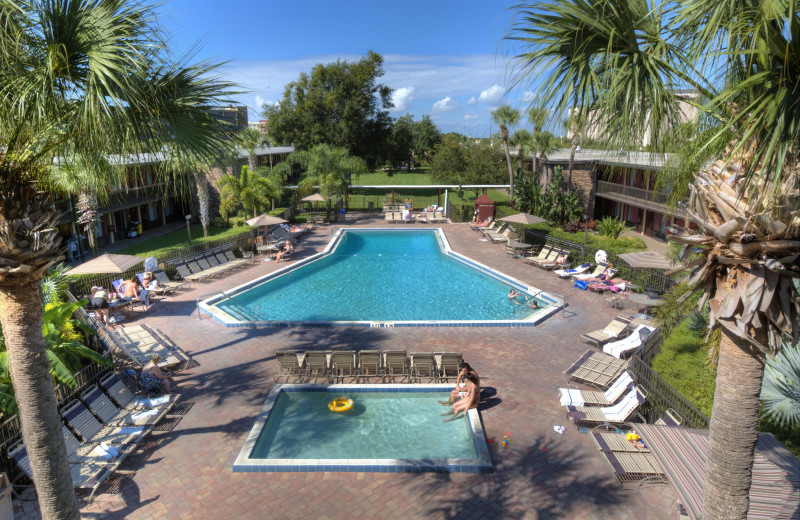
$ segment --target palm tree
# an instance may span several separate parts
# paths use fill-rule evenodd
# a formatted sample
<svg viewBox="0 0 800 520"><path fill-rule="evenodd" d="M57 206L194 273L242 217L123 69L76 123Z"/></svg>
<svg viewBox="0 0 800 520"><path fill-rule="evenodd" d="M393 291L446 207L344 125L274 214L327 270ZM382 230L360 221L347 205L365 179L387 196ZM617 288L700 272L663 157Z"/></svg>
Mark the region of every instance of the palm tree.
<svg viewBox="0 0 800 520"><path fill-rule="evenodd" d="M580 107L601 123L610 143L628 145L649 130L656 148L669 146L670 130L677 127L680 113L672 85L692 85L703 96L697 103L705 128L678 153L672 195L682 198L681 179L690 180L687 213L700 229L695 235L675 237L678 242L700 251L701 258L693 262L689 290L701 294L700 305L710 303L710 325L721 332L717 381L710 425L708 457L704 482L703 518L746 518L754 452L759 426L759 403L765 360L781 349L781 335L788 332L797 342L800 302L792 278L800 275L796 254L800 253L798 145L800 138L800 53L796 52L800 15L795 2L760 2L748 0L732 3L707 0L656 5L645 0L553 0L520 8L506 41L518 47L518 79L529 78L544 64L550 69L540 95L561 113L570 107Z"/></svg>
<svg viewBox="0 0 800 520"><path fill-rule="evenodd" d="M220 209L226 218L240 208L244 210L246 216L251 213L253 217L257 216L262 208L270 204L270 199L279 194L281 187L276 184L278 177L274 175L270 176L263 169L251 170L246 164L242 169L239 177L227 174L222 176L218 182L221 192L222 201Z"/></svg>
<svg viewBox="0 0 800 520"><path fill-rule="evenodd" d="M574 162L574 158L577 148L580 144L581 140L581 134L585 126L585 121L581 114L581 110L575 110L570 115L565 122L565 125L572 134L571 141L571 145L568 168L568 175L567 184L570 188L572 185L572 174Z"/></svg>
<svg viewBox="0 0 800 520"><path fill-rule="evenodd" d="M512 163L509 150L509 134L508 125L512 126L518 123L520 115L518 110L512 108L508 105L502 105L492 112L492 121L500 126L500 134L503 144L509 171L509 182L510 186L509 191L511 204L513 205L514 193L514 176Z"/></svg>
<svg viewBox="0 0 800 520"><path fill-rule="evenodd" d="M529 150L531 146L531 133L526 129L517 129L509 138L509 145L517 148L518 169L523 171L523 161L525 152Z"/></svg>
<svg viewBox="0 0 800 520"><path fill-rule="evenodd" d="M547 155L553 153L557 148L556 140L553 134L549 132L540 132L535 134L532 140L532 147L534 154L538 153L538 159L537 164L541 170L538 172L541 184L547 186L550 182L551 178L548 172L547 163Z"/></svg>
<svg viewBox="0 0 800 520"><path fill-rule="evenodd" d="M541 132L548 117L548 111L544 108L535 106L531 106L527 112L528 122L533 127L532 138L538 133ZM534 171L538 171L538 164L535 154L534 157Z"/></svg>
<svg viewBox="0 0 800 520"><path fill-rule="evenodd" d="M255 171L258 167L257 160L256 149L264 145L265 137L259 130L252 128L246 128L237 133L237 142L248 152L248 165L251 171Z"/></svg>
<svg viewBox="0 0 800 520"><path fill-rule="evenodd" d="M53 163L81 165L83 158L111 154L126 158L159 151L164 157L164 164L172 169L188 158L213 158L226 143L225 129L204 108L228 102L228 85L207 79L217 66L210 64L191 65L170 61L164 38L160 38L151 8L138 3L110 0L53 2L2 0L0 4L0 139L0 213L4 225L0 226L0 317L25 443L30 461L41 514L44 519L79 519L79 514L48 365L38 284L48 268L62 258L62 245L56 229L57 214L49 186ZM93 168L92 173L103 180L104 168ZM102 198L106 192L105 188L95 193Z"/></svg>
<svg viewBox="0 0 800 520"><path fill-rule="evenodd" d="M332 146L325 144L319 144L307 151L297 151L290 154L280 166L287 168L293 163L299 163L305 170L302 178L298 184L298 196L302 193L308 193L317 186L321 195L327 200L327 218L331 217L331 201L334 196L342 196L346 194L348 185L348 174L356 177L367 172L366 164L361 158L350 155L345 148Z"/></svg>

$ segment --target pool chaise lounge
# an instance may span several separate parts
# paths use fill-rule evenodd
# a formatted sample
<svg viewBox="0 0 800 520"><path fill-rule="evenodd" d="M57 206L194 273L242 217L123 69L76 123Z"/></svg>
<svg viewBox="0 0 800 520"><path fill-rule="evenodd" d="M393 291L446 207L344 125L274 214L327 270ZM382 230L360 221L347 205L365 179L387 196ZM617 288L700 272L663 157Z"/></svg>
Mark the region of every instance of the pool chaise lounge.
<svg viewBox="0 0 800 520"><path fill-rule="evenodd" d="M569 405L565 406L568 419L578 427L585 426L591 426L606 425L624 428L641 404L645 402L647 395L645 389L638 385L614 406L607 407L575 406Z"/></svg>
<svg viewBox="0 0 800 520"><path fill-rule="evenodd" d="M579 384L587 385L601 390L605 390L611 386L628 366L628 362L614 357L602 352L595 351L590 349L582 355L568 368L563 373L568 385Z"/></svg>
<svg viewBox="0 0 800 520"><path fill-rule="evenodd" d="M600 347L606 343L621 336L631 323L629 319L618 316L603 329L584 334L580 336L580 340L582 343L591 344Z"/></svg>
<svg viewBox="0 0 800 520"><path fill-rule="evenodd" d="M639 324L630 335L620 340L607 343L602 347L604 352L618 358L622 358L627 356L641 348L645 343L658 329L658 327L651 327L643 324Z"/></svg>
<svg viewBox="0 0 800 520"><path fill-rule="evenodd" d="M607 406L615 404L631 386L633 384L633 380L628 371L624 371L617 379L605 392L567 388L559 388L559 399L562 406Z"/></svg>

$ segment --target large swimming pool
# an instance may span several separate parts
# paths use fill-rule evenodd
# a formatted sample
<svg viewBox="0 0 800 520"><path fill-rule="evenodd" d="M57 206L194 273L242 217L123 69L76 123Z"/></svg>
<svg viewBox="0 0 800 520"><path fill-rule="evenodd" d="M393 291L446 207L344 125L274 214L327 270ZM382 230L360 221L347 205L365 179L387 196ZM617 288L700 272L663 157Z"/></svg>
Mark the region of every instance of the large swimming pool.
<svg viewBox="0 0 800 520"><path fill-rule="evenodd" d="M446 423L440 414L447 409L437 401L446 399L453 385L276 385L270 393L233 467L236 472L279 471L356 471L386 472L409 471L491 472L491 462L477 410L470 410L468 415ZM355 406L348 412L338 413L328 410L328 402L335 397L351 397Z"/></svg>
<svg viewBox="0 0 800 520"><path fill-rule="evenodd" d="M403 324L534 323L560 304L556 298L451 251L441 230L406 230L360 229L339 231L323 253L293 264L277 272L202 302L201 308L225 324L258 326L268 324L317 323L350 324L356 323ZM514 304L506 297L512 287L525 293L539 304L538 310Z"/></svg>

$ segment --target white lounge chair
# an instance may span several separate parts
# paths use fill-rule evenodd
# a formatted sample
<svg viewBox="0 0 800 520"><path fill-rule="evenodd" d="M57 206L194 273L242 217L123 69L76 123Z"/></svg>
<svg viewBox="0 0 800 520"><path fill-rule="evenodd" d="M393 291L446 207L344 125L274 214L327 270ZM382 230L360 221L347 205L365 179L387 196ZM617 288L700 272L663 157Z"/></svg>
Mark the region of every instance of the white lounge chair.
<svg viewBox="0 0 800 520"><path fill-rule="evenodd" d="M626 355L640 348L646 340L657 328L651 327L642 324L637 327L630 335L620 340L607 343L603 346L603 351L608 354L612 355L617 358L621 359Z"/></svg>
<svg viewBox="0 0 800 520"><path fill-rule="evenodd" d="M569 278L574 275L580 275L588 271L591 267L591 263L587 262L573 269L561 269L553 271L561 278L565 279Z"/></svg>
<svg viewBox="0 0 800 520"><path fill-rule="evenodd" d="M617 402L633 383L633 380L628 371L624 371L610 387L605 392L567 388L559 388L559 398L562 406L607 406L612 405Z"/></svg>

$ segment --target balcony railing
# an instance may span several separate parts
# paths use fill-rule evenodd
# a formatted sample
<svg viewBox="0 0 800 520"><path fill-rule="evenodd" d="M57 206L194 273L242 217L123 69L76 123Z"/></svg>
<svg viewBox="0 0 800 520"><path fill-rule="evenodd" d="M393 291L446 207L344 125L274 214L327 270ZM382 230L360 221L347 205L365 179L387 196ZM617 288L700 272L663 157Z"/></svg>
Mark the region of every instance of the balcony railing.
<svg viewBox="0 0 800 520"><path fill-rule="evenodd" d="M671 208L667 206L668 198L668 194L645 189L628 186L605 181L598 181L596 195L641 207L646 209L669 213L675 215L683 215L683 211L675 206Z"/></svg>

